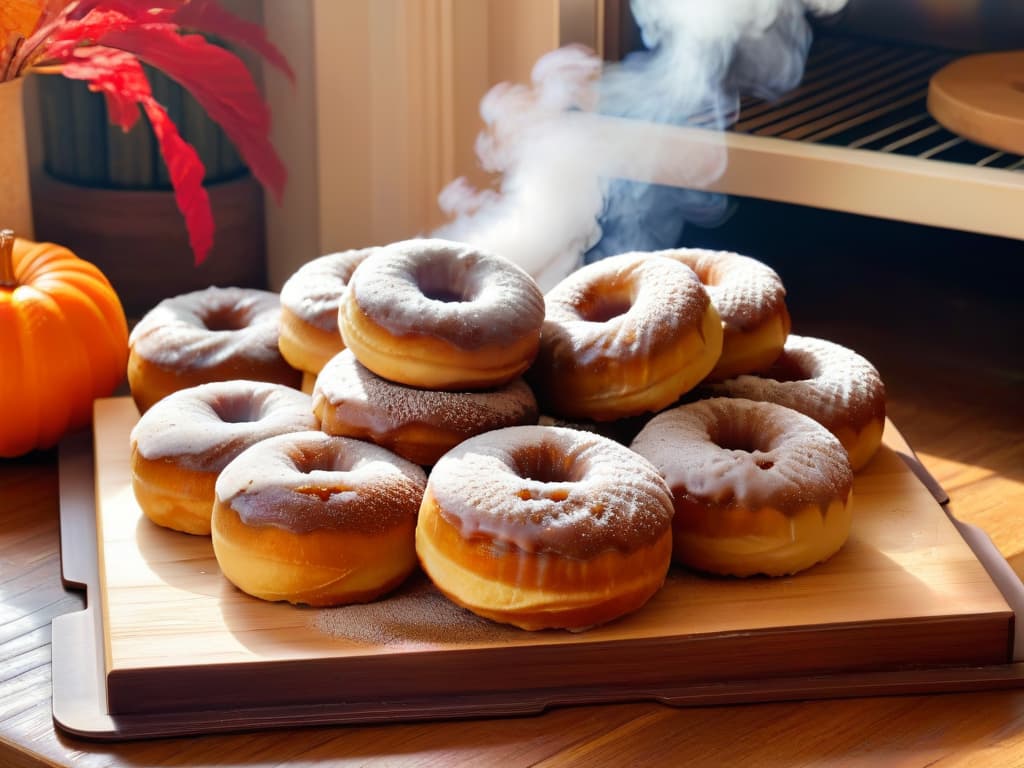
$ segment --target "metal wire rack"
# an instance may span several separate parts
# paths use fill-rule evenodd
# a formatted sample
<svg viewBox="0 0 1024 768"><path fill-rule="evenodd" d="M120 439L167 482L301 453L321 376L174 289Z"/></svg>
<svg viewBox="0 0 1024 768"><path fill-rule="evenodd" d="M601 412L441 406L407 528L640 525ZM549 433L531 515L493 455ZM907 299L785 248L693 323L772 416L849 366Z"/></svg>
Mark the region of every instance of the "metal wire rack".
<svg viewBox="0 0 1024 768"><path fill-rule="evenodd" d="M817 39L811 49L801 86L774 101L744 98L733 132L755 136L770 137L856 149L1012 171L1024 171L1024 157L975 144L944 129L928 113L926 105L929 77L957 55L944 50L867 43L862 40L826 36Z"/></svg>

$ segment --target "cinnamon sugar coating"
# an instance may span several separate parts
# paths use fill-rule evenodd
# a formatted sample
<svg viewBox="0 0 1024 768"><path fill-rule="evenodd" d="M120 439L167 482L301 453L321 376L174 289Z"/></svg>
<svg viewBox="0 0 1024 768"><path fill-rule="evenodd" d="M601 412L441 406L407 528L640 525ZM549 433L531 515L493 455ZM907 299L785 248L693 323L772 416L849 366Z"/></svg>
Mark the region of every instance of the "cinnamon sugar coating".
<svg viewBox="0 0 1024 768"><path fill-rule="evenodd" d="M705 287L727 330L751 330L778 313L786 310L785 300L786 292L780 277L771 267L753 258L732 252L690 248L657 251L653 254L676 260L692 268Z"/></svg>
<svg viewBox="0 0 1024 768"><path fill-rule="evenodd" d="M817 338L789 335L781 356L771 368L761 375L744 375L705 387L708 392L716 395L771 402L791 408L812 418L834 433L844 426L858 431L872 421L885 419L885 388L876 368L866 359L854 351L835 343Z"/></svg>
<svg viewBox="0 0 1024 768"><path fill-rule="evenodd" d="M346 301L353 301L363 313L395 337L431 336L442 339L458 349L471 350L492 346L504 346L509 339L538 334L544 317L544 298L533 279L522 269L507 259L462 243L438 239L415 239L387 245L370 256L356 269L349 283Z"/></svg>
<svg viewBox="0 0 1024 768"><path fill-rule="evenodd" d="M234 510L245 524L252 526L273 526L297 533L307 533L320 529L356 531L370 536L383 532L416 517L426 484L426 476L421 468L380 447L350 438L330 436L321 432L307 431L267 439L245 450L221 472L216 484L216 499Z"/></svg>
<svg viewBox="0 0 1024 768"><path fill-rule="evenodd" d="M653 354L671 344L689 329L699 328L710 299L693 271L661 257L640 253L627 253L602 260L577 270L554 287L545 297L547 311L542 338L542 354L546 358L567 357L585 366L603 360L610 366Z"/></svg>
<svg viewBox="0 0 1024 768"><path fill-rule="evenodd" d="M599 435L559 427L523 426L493 431L470 439L448 452L435 466L429 478L429 488L444 517L465 538L483 537L493 540L495 547L516 547L528 553L549 553L583 560L609 550L631 553L658 540L670 528L673 510L667 486L653 466L627 448Z"/></svg>
<svg viewBox="0 0 1024 768"><path fill-rule="evenodd" d="M314 429L316 425L309 396L292 388L276 384L243 380L205 383L178 391L158 402L143 414L131 431L130 442L133 452L148 460L167 460L196 471L219 472L232 459L246 448L259 441L279 434Z"/></svg>
<svg viewBox="0 0 1024 768"><path fill-rule="evenodd" d="M647 423L630 447L651 462L665 478L677 503L701 503L718 508L762 509L767 507L789 515L811 504L824 513L832 499L846 500L852 488L853 474L843 445L829 432L809 417L779 405L736 398L713 398L692 403L663 412Z"/></svg>
<svg viewBox="0 0 1024 768"><path fill-rule="evenodd" d="M169 370L184 371L213 368L235 359L247 358L263 364L284 363L280 355L277 342L280 301L278 294L255 289L212 287L163 300L145 315L133 329L129 341L131 353Z"/></svg>
<svg viewBox="0 0 1024 768"><path fill-rule="evenodd" d="M383 379L358 362L351 350L346 349L331 359L317 377L312 396L313 409L326 433L368 439L420 464L432 464L446 451L468 437L502 427L531 424L537 420L537 405L532 391L520 377L494 390L463 392L434 391L410 387ZM403 432L411 428L423 428L437 438L433 445L414 445L415 455L397 446L404 440Z"/></svg>
<svg viewBox="0 0 1024 768"><path fill-rule="evenodd" d="M378 248L367 248L327 254L311 260L298 269L282 286L280 297L282 308L304 322L326 332L338 332L338 309L342 295L356 267L368 256L375 252Z"/></svg>

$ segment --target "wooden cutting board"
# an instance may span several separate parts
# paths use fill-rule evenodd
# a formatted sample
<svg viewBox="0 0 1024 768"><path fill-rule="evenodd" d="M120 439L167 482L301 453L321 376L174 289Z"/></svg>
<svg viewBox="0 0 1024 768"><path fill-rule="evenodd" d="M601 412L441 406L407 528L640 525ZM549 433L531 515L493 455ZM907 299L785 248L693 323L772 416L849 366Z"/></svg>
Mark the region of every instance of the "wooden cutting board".
<svg viewBox="0 0 1024 768"><path fill-rule="evenodd" d="M856 478L854 525L848 544L829 561L792 578L708 578L674 567L663 589L642 610L606 626L575 634L561 631L530 633L481 620L445 601L420 574L396 594L370 605L321 610L262 602L238 591L221 576L208 539L169 531L151 524L140 512L130 488L128 434L138 415L129 398L97 400L94 433L98 584L98 625L106 699L105 737L191 732L302 722L337 722L536 711L552 704L654 698L675 704L899 691L985 686L987 680L1021 676L1012 663L1013 611L942 508L907 465L915 459L890 423L881 452ZM68 675L66 627L54 627L55 700L58 677ZM1010 675L978 673L990 669L1014 670Z"/></svg>

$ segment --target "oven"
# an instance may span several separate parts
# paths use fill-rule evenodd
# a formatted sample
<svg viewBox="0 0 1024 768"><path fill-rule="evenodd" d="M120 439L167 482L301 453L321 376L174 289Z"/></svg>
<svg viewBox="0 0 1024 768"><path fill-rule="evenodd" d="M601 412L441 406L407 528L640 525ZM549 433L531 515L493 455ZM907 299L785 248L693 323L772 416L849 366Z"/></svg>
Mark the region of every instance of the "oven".
<svg viewBox="0 0 1024 768"><path fill-rule="evenodd" d="M1024 261L1024 156L975 143L947 130L928 114L928 80L952 60L970 53L1024 48L1024 4L1004 2L851 0L838 15L813 20L813 39L799 85L770 99L741 94L738 112L722 136L728 158L721 175L704 189L719 196L715 205L704 201L688 209L685 197L675 208L676 226L655 242L639 240L638 247L679 245L739 251L768 262L783 277L796 333L826 337L855 348L877 364L895 398L938 413L970 408L973 400L1002 397L1016 403L1024 393L1024 319L1020 297ZM627 4L605 3L604 58L618 60L644 47ZM703 129L645 127L650 141L664 133L684 156ZM1010 412L1001 424L977 411L983 429L1004 430L1008 441L1018 441L1024 430L1023 418ZM686 184L668 171L643 179L663 186L668 196ZM931 451L941 453L942 435L916 437Z"/></svg>

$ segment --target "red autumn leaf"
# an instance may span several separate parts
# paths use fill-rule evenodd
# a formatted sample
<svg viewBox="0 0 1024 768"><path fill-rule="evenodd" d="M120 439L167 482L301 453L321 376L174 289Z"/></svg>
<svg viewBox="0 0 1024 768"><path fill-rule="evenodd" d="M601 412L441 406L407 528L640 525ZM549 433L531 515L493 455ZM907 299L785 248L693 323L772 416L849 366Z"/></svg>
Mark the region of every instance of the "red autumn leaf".
<svg viewBox="0 0 1024 768"><path fill-rule="evenodd" d="M162 106L153 98L149 82L138 60L129 53L100 47L76 48L73 58L64 65L62 72L68 78L87 81L91 90L104 94L111 109L111 120L126 129L138 118L138 105L142 106L152 126L173 185L177 206L184 216L196 266L204 261L213 243L214 223L208 195L203 185L205 169L195 149L184 140Z"/></svg>
<svg viewBox="0 0 1024 768"><path fill-rule="evenodd" d="M294 72L280 50L268 40L261 25L243 20L224 10L213 0L192 0L180 7L172 16L172 21L182 26L189 27L201 32L214 35L228 41L242 45L258 53L282 72L294 83L295 77Z"/></svg>
<svg viewBox="0 0 1024 768"><path fill-rule="evenodd" d="M146 25L128 29L117 29L101 36L98 42L102 45L130 52L175 80L189 91L214 121L218 123L235 145L256 178L273 192L280 202L288 173L269 140L270 114L247 68L234 54L210 43L198 35L181 35L166 25Z"/></svg>

